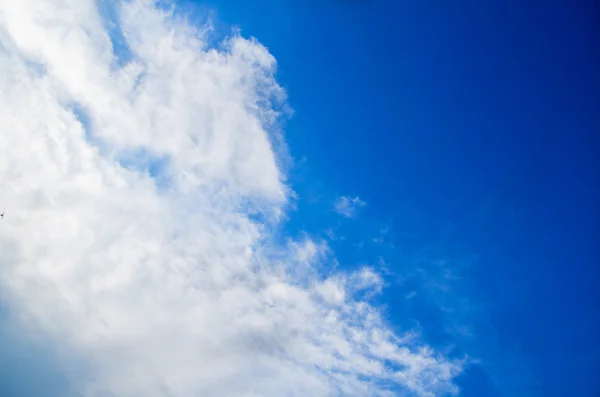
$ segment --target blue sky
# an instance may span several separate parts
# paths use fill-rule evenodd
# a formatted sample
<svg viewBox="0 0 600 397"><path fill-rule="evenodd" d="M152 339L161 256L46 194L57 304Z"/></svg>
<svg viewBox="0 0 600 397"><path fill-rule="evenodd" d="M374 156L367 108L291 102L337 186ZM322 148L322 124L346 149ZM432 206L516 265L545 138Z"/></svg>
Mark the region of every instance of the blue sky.
<svg viewBox="0 0 600 397"><path fill-rule="evenodd" d="M437 302L405 304L406 285L386 287L384 297L393 321L402 322L407 312L420 320L425 331L441 343L454 342L483 361L461 378L462 396L595 396L599 391L599 291L600 271L598 255L600 196L598 178L599 133L599 40L598 8L590 1L483 2L309 1L259 1L251 2L217 1L201 3L214 8L220 21L240 27L243 34L257 37L278 60L278 79L286 88L295 114L286 124L286 138L295 159L307 158L292 170L292 180L301 197L289 227L319 229L334 226L350 237L335 246L343 266L380 256L398 273L420 261L432 277L441 277L439 266L448 266L456 275L444 291L433 292ZM358 219L336 223L321 205L342 192L358 195L368 203ZM350 242L367 242L387 227L387 246L352 248ZM471 328L473 337L458 337L437 329L450 323ZM438 305L449 305L455 311L443 314ZM426 262L447 261L446 265L431 265Z"/></svg>
<svg viewBox="0 0 600 397"><path fill-rule="evenodd" d="M62 2L37 2L52 24L24 24L27 12L7 3L1 41L0 66L21 77L0 82L8 129L19 132L0 162L1 204L6 215L0 237L0 395L27 397L48 393L69 396L191 395L203 391L211 396L256 391L257 395L315 395L345 388L361 396L376 394L368 382L387 382L424 357L417 347L426 343L438 356L392 389L398 394L448 391L445 359L472 359L455 382L462 397L598 396L600 365L600 244L600 94L600 13L594 2L406 2L375 0L301 0L212 1L176 0L177 12L201 28L208 18L214 23L214 54L194 57L195 45L181 21L164 21L145 2L100 2L99 28L89 2L70 1L73 18L63 18ZM257 45L240 39L224 51L220 40L236 29L264 44L277 63L276 81L285 89L292 112L282 124L283 138L293 161L283 167L295 197L286 205L271 150L251 108L276 86L269 78L270 59ZM423 337L417 342L389 339L412 352L406 362L372 352L346 335L373 331L400 335L416 329ZM372 322L349 295L339 301L339 288L354 291L382 310L385 320ZM270 236L272 215L281 210L286 221L275 225L275 244L255 243L256 235ZM367 371L363 360L388 367L380 378ZM321 364L341 361L334 377L323 376ZM116 63L105 59L104 33L114 47ZM326 309L342 318L330 329L324 326ZM56 40L48 26L62 26L71 33ZM333 253L321 261L318 241L324 240ZM305 365L302 347L315 354L317 365ZM366 264L383 276L383 289L374 274L360 271ZM198 288L192 300L178 282ZM372 346L389 348L388 339L374 339ZM442 386L429 385L429 370ZM304 272L330 278L304 279Z"/></svg>

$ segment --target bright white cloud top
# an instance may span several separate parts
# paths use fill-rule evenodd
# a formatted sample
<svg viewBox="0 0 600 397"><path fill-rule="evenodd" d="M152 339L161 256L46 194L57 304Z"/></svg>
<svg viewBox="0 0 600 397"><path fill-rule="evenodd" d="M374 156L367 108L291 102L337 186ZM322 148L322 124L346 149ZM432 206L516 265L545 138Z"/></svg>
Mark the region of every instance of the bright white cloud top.
<svg viewBox="0 0 600 397"><path fill-rule="evenodd" d="M368 268L354 274L322 273L327 247L309 238L277 245L271 235L287 208L289 193L273 142L277 111L286 97L274 78L275 59L258 42L233 36L216 49L207 48L207 26L192 26L146 0L119 2L117 25L124 33L130 57L123 64L116 56L106 22L92 0L0 0L0 210L6 213L0 228L0 290L17 328L27 335L59 347L61 370L67 376L73 395L129 397L146 396L360 396L385 395L387 390L403 390L407 395L434 396L457 391L451 380L461 371L461 362L451 361L408 334L395 334L372 305L358 298L361 291L381 288L381 277ZM85 363L85 377L74 363Z"/></svg>

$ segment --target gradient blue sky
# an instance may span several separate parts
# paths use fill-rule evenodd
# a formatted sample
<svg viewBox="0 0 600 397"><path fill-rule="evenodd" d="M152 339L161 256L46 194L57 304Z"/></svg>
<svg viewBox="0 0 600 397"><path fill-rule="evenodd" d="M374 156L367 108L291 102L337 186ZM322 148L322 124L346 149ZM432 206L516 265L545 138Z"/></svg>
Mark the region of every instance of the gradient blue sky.
<svg viewBox="0 0 600 397"><path fill-rule="evenodd" d="M596 397L600 394L600 347L596 338L600 333L600 166L600 9L593 1L514 1L408 2L373 0L297 0L213 1L175 0L180 12L203 21L209 11L219 34L226 35L234 27L264 43L278 63L277 81L285 87L294 113L284 124L285 140L295 161L289 170L290 184L299 196L282 235L296 235L305 231L329 240L341 268L357 268L363 264L374 265L386 274L386 288L377 299L395 329L420 329L427 343L455 358L467 355L476 360L457 381L463 397L563 396ZM7 311L0 304L0 395L17 396L60 395L69 385L53 363L53 346L42 347L21 338L6 326ZM358 209L356 217L346 218L336 213L333 204L340 196L359 197L367 204ZM115 30L114 44L124 64L128 57ZM99 2L108 19L114 18L108 2Z"/></svg>
<svg viewBox="0 0 600 397"><path fill-rule="evenodd" d="M600 350L596 337L600 334L600 275L598 251L600 208L599 170L600 12L593 1L514 1L406 2L373 0L241 1L200 2L216 11L218 21L240 27L243 35L257 37L278 60L278 79L286 88L295 114L285 127L292 156L300 160L292 170L292 181L300 196L297 212L288 226L292 230L333 228L346 239L332 242L343 267L380 257L399 282L388 286L382 298L394 323L403 324L406 318L416 318L433 344L452 344L482 360L461 378L462 396L597 396L599 392ZM337 195L350 192L368 203L357 220L337 221L325 204ZM416 285L424 299L404 299L411 282ZM385 228L384 244L371 241ZM186 1L181 5L197 7L199 3Z"/></svg>

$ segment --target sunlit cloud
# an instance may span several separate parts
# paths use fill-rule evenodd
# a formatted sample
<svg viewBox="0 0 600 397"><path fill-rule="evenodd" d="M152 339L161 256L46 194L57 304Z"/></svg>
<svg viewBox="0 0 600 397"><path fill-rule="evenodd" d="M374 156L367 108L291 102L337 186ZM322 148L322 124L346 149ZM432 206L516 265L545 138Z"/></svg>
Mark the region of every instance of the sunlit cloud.
<svg viewBox="0 0 600 397"><path fill-rule="evenodd" d="M322 272L334 255L325 243L306 236L279 243L272 237L289 205L291 191L280 165L283 148L275 145L277 117L287 98L275 78L276 60L259 42L234 35L215 48L207 47L210 26L194 26L149 0L115 2L115 19L108 22L92 0L0 0L0 117L3 133L0 142L0 210L6 213L0 228L0 288L12 315L10 326L61 351L58 364L72 392L87 396L352 396L385 395L392 389L427 397L458 391L452 382L463 367L408 334L393 333L375 306L362 298L365 291L379 292L384 282L374 269L362 268L353 273ZM343 216L353 216L363 201L342 197L335 209ZM125 40L115 48L113 29ZM86 362L84 376L74 362Z"/></svg>

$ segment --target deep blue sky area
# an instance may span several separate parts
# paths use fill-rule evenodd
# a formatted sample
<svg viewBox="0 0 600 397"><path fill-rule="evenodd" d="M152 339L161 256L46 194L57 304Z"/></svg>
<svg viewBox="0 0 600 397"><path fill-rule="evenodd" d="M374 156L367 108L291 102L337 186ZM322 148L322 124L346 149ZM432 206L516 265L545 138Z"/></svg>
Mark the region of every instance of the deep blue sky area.
<svg viewBox="0 0 600 397"><path fill-rule="evenodd" d="M596 397L600 395L600 291L599 249L600 235L600 149L600 6L595 1L484 1L272 0L243 1L223 0L196 3L214 9L219 22L240 27L243 36L255 36L278 59L278 80L286 87L295 115L286 123L286 139L297 162L289 177L300 198L297 212L290 221L289 228L316 230L329 223L349 237L333 243L342 264L381 256L399 280L388 286L383 297L392 321L405 327L405 318L416 318L432 344L456 343L460 350L481 358L481 364L472 366L459 381L463 396L493 396ZM368 203L358 220L343 220L313 209L340 194L358 195ZM384 245L361 244L360 237L387 227ZM412 282L419 293L411 300L405 296Z"/></svg>

